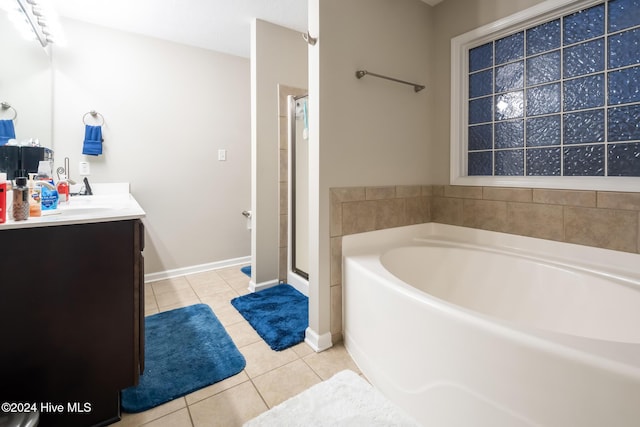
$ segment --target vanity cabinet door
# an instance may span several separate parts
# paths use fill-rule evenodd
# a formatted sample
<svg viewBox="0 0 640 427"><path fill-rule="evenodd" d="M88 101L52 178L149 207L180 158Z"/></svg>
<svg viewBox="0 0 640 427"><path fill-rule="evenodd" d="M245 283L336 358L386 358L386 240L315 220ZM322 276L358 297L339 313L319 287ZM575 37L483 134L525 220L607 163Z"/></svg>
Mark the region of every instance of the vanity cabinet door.
<svg viewBox="0 0 640 427"><path fill-rule="evenodd" d="M41 426L90 426L117 421L120 415L119 396L121 390L137 383L144 352L141 339L144 335L144 289L142 256L144 228L138 219L108 222L0 230L0 246L6 248L0 258L0 323L3 327L0 356L0 401L62 404L65 409L64 413L42 413ZM84 403L89 403L90 410L83 413L70 413L66 408L85 408Z"/></svg>
<svg viewBox="0 0 640 427"><path fill-rule="evenodd" d="M136 221L134 229L134 269L135 273L134 282L134 296L138 308L134 323L134 327L136 331L135 342L135 363L134 370L140 375L144 372L145 360L145 331L144 327L145 315L145 291L144 268L144 258L142 254L145 242L144 237L144 224L140 221ZM135 383L138 384L138 376L136 374Z"/></svg>

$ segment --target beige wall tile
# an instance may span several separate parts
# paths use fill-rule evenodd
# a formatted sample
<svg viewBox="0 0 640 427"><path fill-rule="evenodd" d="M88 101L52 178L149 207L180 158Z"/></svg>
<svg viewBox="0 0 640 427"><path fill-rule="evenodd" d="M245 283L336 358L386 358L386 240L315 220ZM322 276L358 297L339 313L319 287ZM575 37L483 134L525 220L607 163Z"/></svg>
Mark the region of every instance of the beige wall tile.
<svg viewBox="0 0 640 427"><path fill-rule="evenodd" d="M533 189L533 203L553 204L573 206L594 207L596 206L596 191L565 190L543 189Z"/></svg>
<svg viewBox="0 0 640 427"><path fill-rule="evenodd" d="M430 197L420 196L422 197L413 197L405 199L406 224L408 225L424 223L430 221Z"/></svg>
<svg viewBox="0 0 640 427"><path fill-rule="evenodd" d="M483 198L487 200L512 201L515 202L532 202L532 189L528 188L513 188L491 187L483 187Z"/></svg>
<svg viewBox="0 0 640 427"><path fill-rule="evenodd" d="M629 252L637 252L638 238L638 213L629 211L606 209L565 207L565 230L567 242Z"/></svg>
<svg viewBox="0 0 640 427"><path fill-rule="evenodd" d="M281 182L279 185L279 212L282 216L282 214L287 214L288 212L288 183L286 182Z"/></svg>
<svg viewBox="0 0 640 427"><path fill-rule="evenodd" d="M385 200L376 200L377 209L376 207L375 228L377 230L406 225L405 204L405 199L385 199Z"/></svg>
<svg viewBox="0 0 640 427"><path fill-rule="evenodd" d="M597 207L602 208L629 210L636 210L640 211L640 193L607 192L597 192Z"/></svg>
<svg viewBox="0 0 640 427"><path fill-rule="evenodd" d="M482 199L482 187L468 186L453 186L449 185L444 187L444 193L445 197L451 197L473 199Z"/></svg>
<svg viewBox="0 0 640 427"><path fill-rule="evenodd" d="M331 308L330 323L330 332L333 334L342 332L342 327L343 323L342 318L342 287L340 284L335 286L331 286L330 291Z"/></svg>
<svg viewBox="0 0 640 427"><path fill-rule="evenodd" d="M468 227L477 228L494 231L505 231L507 224L507 203L503 201L483 200L474 200L468 199L463 201L463 226Z"/></svg>
<svg viewBox="0 0 640 427"><path fill-rule="evenodd" d="M279 149L284 150L288 150L288 120L286 116L280 116L279 119Z"/></svg>
<svg viewBox="0 0 640 427"><path fill-rule="evenodd" d="M279 247L287 247L288 245L288 216L289 215L285 214L284 215L280 215L279 228Z"/></svg>
<svg viewBox="0 0 640 427"><path fill-rule="evenodd" d="M286 282L287 280L287 275L288 247L280 247L279 250L279 271L278 280Z"/></svg>
<svg viewBox="0 0 640 427"><path fill-rule="evenodd" d="M421 196L421 186L415 185L413 186L396 186L396 197L400 198L417 197Z"/></svg>
<svg viewBox="0 0 640 427"><path fill-rule="evenodd" d="M330 190L332 201L334 200L338 202L345 202L365 200L365 187L342 187L340 188L331 188Z"/></svg>
<svg viewBox="0 0 640 427"><path fill-rule="evenodd" d="M338 236L342 236L342 202L337 200L331 192L330 209L330 237Z"/></svg>
<svg viewBox="0 0 640 427"><path fill-rule="evenodd" d="M377 187L366 187L365 190L366 199L370 200L391 199L396 197L396 186L379 186Z"/></svg>
<svg viewBox="0 0 640 427"><path fill-rule="evenodd" d="M351 234L369 231L373 231L375 229L376 219L376 211L377 205L376 201L356 201L354 202L346 202L342 204L342 231L343 235Z"/></svg>
<svg viewBox="0 0 640 427"><path fill-rule="evenodd" d="M439 223L458 225L462 225L463 221L463 199L436 197L431 197L431 221Z"/></svg>
<svg viewBox="0 0 640 427"><path fill-rule="evenodd" d="M514 234L553 240L562 241L564 236L563 229L563 207L556 205L535 204L527 203L507 202L507 227L506 232Z"/></svg>
<svg viewBox="0 0 640 427"><path fill-rule="evenodd" d="M444 192L444 186L440 185L433 185L432 188L432 196L443 197L444 197L445 193Z"/></svg>
<svg viewBox="0 0 640 427"><path fill-rule="evenodd" d="M288 150L279 149L279 182L288 182Z"/></svg>
<svg viewBox="0 0 640 427"><path fill-rule="evenodd" d="M421 186L421 191L422 189L421 195L424 196L432 196L433 194L433 186L429 185L427 186Z"/></svg>
<svg viewBox="0 0 640 427"><path fill-rule="evenodd" d="M330 267L331 285L341 284L342 276L342 236L338 237L331 237L330 242L331 252Z"/></svg>

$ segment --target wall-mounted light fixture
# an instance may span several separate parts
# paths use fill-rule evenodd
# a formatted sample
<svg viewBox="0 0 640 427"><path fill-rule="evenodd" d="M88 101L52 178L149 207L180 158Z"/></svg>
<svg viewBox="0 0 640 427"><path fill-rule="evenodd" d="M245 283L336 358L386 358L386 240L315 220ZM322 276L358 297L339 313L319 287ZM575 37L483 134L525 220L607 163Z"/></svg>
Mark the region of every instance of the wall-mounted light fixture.
<svg viewBox="0 0 640 427"><path fill-rule="evenodd" d="M24 16L26 22L29 26L35 37L44 48L50 43L53 43L53 39L45 11L37 2L36 0L17 0L20 10Z"/></svg>

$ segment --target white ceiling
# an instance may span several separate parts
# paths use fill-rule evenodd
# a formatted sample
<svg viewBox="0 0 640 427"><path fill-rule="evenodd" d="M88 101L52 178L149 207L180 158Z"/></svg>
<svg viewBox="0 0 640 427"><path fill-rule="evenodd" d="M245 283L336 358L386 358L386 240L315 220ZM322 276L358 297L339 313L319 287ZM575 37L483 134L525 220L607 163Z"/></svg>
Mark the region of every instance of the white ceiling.
<svg viewBox="0 0 640 427"><path fill-rule="evenodd" d="M305 32L307 27L307 0L301 0L64 0L48 0L58 15L115 29L149 36L244 57L250 57L250 31L252 19L257 18L301 32ZM444 0L421 0L432 6Z"/></svg>

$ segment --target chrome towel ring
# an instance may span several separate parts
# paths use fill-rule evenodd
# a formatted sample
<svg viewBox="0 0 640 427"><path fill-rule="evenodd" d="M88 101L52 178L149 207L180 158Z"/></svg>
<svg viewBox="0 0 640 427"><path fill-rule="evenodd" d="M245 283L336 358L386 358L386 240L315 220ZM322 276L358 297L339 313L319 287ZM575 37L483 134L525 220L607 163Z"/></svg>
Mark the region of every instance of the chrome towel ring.
<svg viewBox="0 0 640 427"><path fill-rule="evenodd" d="M101 126L104 125L105 121L103 116L99 113L94 110L88 111L90 112L85 113L82 120L85 125L90 125L86 121L87 116L89 115L93 117L94 119L98 119L98 117L101 121L102 122L97 125Z"/></svg>
<svg viewBox="0 0 640 427"><path fill-rule="evenodd" d="M11 118L8 119L10 120L15 120L17 117L17 112L14 107L12 107L9 103L5 102L1 102L0 104L0 108L4 111L5 110L12 110L13 112L13 117Z"/></svg>

